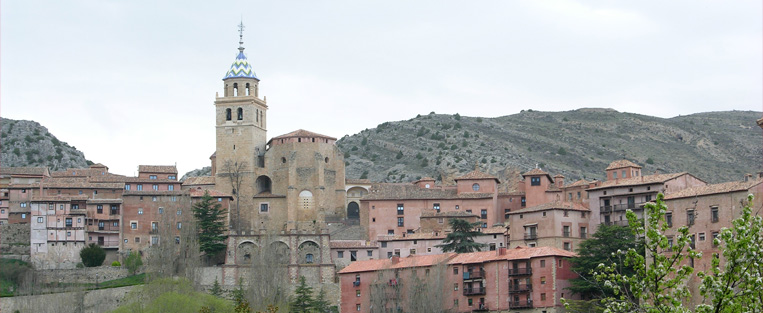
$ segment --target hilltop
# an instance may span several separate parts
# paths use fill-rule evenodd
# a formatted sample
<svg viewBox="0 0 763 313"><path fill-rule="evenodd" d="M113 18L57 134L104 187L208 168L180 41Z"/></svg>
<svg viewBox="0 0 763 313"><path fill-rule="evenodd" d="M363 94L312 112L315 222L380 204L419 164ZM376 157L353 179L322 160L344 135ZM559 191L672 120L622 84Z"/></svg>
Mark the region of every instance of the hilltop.
<svg viewBox="0 0 763 313"><path fill-rule="evenodd" d="M3 117L0 121L0 143L3 149L0 153L2 167L46 166L53 170L60 170L68 168L79 168L88 167L92 162L88 161L82 152L55 137L47 128L34 121L7 119Z"/></svg>
<svg viewBox="0 0 763 313"><path fill-rule="evenodd" d="M552 174L563 174L568 181L579 179L603 179L604 168L612 161L625 158L643 165L643 173L687 171L708 182L740 180L744 174L761 171L763 134L755 121L762 116L760 112L740 111L708 112L670 118L661 118L606 109L579 109L565 112L546 112L527 110L517 114L493 118L473 117L430 113L403 121L387 122L353 135L341 138L336 144L345 152L347 178L367 178L373 181L405 182L428 176L450 182L455 177L474 169L476 162L482 170L504 178L517 178L520 173L538 166Z"/></svg>

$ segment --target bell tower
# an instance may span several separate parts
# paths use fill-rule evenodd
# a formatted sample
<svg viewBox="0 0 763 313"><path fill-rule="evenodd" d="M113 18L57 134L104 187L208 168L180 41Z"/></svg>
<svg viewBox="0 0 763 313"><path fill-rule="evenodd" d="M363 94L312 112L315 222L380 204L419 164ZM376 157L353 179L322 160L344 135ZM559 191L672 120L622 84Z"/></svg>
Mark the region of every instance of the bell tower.
<svg viewBox="0 0 763 313"><path fill-rule="evenodd" d="M234 61L222 80L224 84L224 89L222 97L217 95L214 103L216 115L216 152L214 161L216 165L216 183L218 190L235 193L233 184L229 178L230 164L226 170L226 162L239 166L244 163L243 175L243 182L240 186L240 194L253 195L249 189L253 186L253 176L257 169L262 167L267 139L266 129L267 121L267 110L266 99L259 97L259 79L256 75L244 52L243 41L243 34L244 26L242 22L238 27L240 38L238 52Z"/></svg>

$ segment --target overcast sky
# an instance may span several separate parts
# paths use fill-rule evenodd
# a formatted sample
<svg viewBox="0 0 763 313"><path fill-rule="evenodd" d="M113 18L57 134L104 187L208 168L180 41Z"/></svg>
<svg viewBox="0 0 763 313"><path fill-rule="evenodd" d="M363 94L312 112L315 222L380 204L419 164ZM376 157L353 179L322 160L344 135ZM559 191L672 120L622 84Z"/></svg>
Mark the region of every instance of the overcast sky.
<svg viewBox="0 0 763 313"><path fill-rule="evenodd" d="M269 138L301 128L339 138L388 121L406 119L431 112L490 117L514 114L524 109L559 111L588 107L605 107L623 111L666 117L718 110L762 110L762 9L760 1L407 1L173 1L57 1L11 0L0 2L0 114L5 118L34 120L47 127L54 135L83 151L88 159L108 165L114 173L134 175L139 164L177 164L181 173L210 164L208 158L214 151L214 94L223 90L222 78L237 54L238 38L237 25L243 16L245 51L261 81L259 94L267 96Z"/></svg>

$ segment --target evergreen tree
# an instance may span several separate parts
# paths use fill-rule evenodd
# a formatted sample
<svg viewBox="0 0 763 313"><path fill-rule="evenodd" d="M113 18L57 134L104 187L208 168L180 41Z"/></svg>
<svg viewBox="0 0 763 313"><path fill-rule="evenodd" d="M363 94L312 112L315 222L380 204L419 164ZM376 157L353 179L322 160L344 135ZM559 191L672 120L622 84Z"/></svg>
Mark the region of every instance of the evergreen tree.
<svg viewBox="0 0 763 313"><path fill-rule="evenodd" d="M474 237L480 235L480 232L473 229L479 226L480 222L470 223L463 219L454 219L449 219L449 225L451 228L452 232L447 235L442 244L435 246L443 249L443 252L448 252L465 253L477 251L481 251L481 248L485 247L486 245L482 243L478 243L474 241Z"/></svg>
<svg viewBox="0 0 763 313"><path fill-rule="evenodd" d="M222 289L216 277L215 280L211 289L210 290L210 294L211 294L218 297L222 295Z"/></svg>
<svg viewBox="0 0 763 313"><path fill-rule="evenodd" d="M103 261L105 260L106 254L104 249L94 243L92 243L80 251L80 256L85 267L94 267L102 265Z"/></svg>
<svg viewBox="0 0 763 313"><path fill-rule="evenodd" d="M211 256L226 249L225 241L228 236L223 234L226 230L225 223L225 218L226 210L214 198L210 196L207 190L200 201L193 205L193 212L198 224L200 250L210 256Z"/></svg>
<svg viewBox="0 0 763 313"><path fill-rule="evenodd" d="M326 295L324 289L321 289L318 295L315 299L312 304L312 308L314 312L321 313L329 313L331 312L330 305L329 301L326 299Z"/></svg>
<svg viewBox="0 0 763 313"><path fill-rule="evenodd" d="M314 301L312 297L312 287L308 286L303 275L299 277L300 282L295 291L295 296L294 300L290 303L290 312L303 313L308 313L313 306L314 305Z"/></svg>

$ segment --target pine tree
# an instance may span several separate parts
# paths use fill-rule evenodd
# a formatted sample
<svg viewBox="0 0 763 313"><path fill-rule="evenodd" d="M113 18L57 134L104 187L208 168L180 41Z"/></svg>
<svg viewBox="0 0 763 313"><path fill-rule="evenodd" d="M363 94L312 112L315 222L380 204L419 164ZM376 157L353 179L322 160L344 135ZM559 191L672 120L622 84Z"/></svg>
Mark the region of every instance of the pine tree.
<svg viewBox="0 0 763 313"><path fill-rule="evenodd" d="M314 303L312 296L312 287L308 286L306 283L304 276L300 276L299 280L300 280L299 286L296 288L295 293L296 296L290 305L290 312L302 313L306 313L310 312L311 307L313 307Z"/></svg>
<svg viewBox="0 0 763 313"><path fill-rule="evenodd" d="M218 297L222 295L222 289L216 277L215 280L211 289L210 290L210 294L211 294Z"/></svg>
<svg viewBox="0 0 763 313"><path fill-rule="evenodd" d="M473 238L481 233L473 229L480 224L479 222L471 223L463 219L450 219L449 222L452 232L447 235L442 244L435 246L443 249L443 252L448 252L465 253L477 251L481 251L485 244L475 242Z"/></svg>
<svg viewBox="0 0 763 313"><path fill-rule="evenodd" d="M329 313L330 311L330 305L327 299L326 298L325 292L322 288L318 295L314 301L313 300L312 308L314 312L321 313Z"/></svg>
<svg viewBox="0 0 763 313"><path fill-rule="evenodd" d="M201 200L193 205L193 212L198 224L200 250L209 256L216 254L226 249L225 241L228 236L223 234L226 230L225 223L225 217L226 211L214 198L210 196L207 190Z"/></svg>

